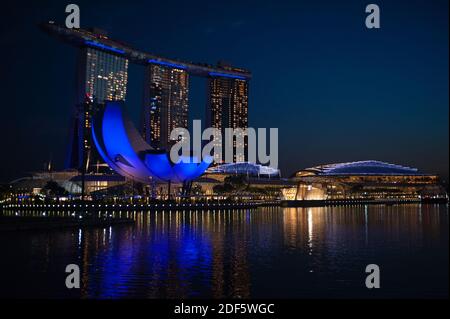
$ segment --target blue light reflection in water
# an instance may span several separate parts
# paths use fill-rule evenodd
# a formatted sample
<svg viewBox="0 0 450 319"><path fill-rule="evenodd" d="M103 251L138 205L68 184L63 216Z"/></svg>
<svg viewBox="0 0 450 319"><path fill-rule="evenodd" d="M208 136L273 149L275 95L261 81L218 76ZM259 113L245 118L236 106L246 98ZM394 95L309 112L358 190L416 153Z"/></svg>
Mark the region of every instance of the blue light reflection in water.
<svg viewBox="0 0 450 319"><path fill-rule="evenodd" d="M369 206L308 208L262 208L257 210L132 213L137 224L105 228L23 232L0 232L0 249L2 256L0 267L0 296L17 297L90 298L139 298L246 297L263 298L372 297L395 298L418 297L448 297L448 207L444 205ZM375 263L381 267L383 290L369 291L364 287L365 265ZM75 291L66 289L64 267L70 263L79 263L82 274L82 289Z"/></svg>

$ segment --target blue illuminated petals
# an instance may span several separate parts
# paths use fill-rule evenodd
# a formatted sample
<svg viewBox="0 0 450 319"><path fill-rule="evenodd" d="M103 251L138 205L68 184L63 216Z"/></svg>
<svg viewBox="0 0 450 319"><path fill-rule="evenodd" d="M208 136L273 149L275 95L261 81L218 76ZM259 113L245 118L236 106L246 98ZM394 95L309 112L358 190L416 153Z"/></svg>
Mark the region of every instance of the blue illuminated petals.
<svg viewBox="0 0 450 319"><path fill-rule="evenodd" d="M121 108L119 102L109 102L105 110L102 129L103 139L109 158L114 160L114 162L120 169L137 178L144 181L148 181L151 174L149 170L142 162L134 150L127 135L123 121ZM116 160L119 155L123 157L131 166L122 163Z"/></svg>
<svg viewBox="0 0 450 319"><path fill-rule="evenodd" d="M92 134L94 142L100 154L108 165L120 175L133 178L145 182L149 182L151 178L179 183L192 180L202 175L212 162L212 156L206 156L200 164L198 159L194 157L182 157L180 162L175 164L171 163L167 153L152 153L150 145L143 161L138 155L134 148L127 133L120 102L107 102L101 120L101 129L96 129L99 124L95 119L93 122ZM98 131L102 133L100 139L97 135ZM146 144L143 140L139 144Z"/></svg>
<svg viewBox="0 0 450 319"><path fill-rule="evenodd" d="M211 164L213 160L213 158L211 157L207 157L203 159L203 160L196 168L195 174L191 176L191 179L195 179L201 176Z"/></svg>
<svg viewBox="0 0 450 319"><path fill-rule="evenodd" d="M192 179L191 177L195 175L196 169L198 165L197 163L185 163L181 162L173 166L173 168L174 172L178 180L182 181L184 180L188 180Z"/></svg>
<svg viewBox="0 0 450 319"><path fill-rule="evenodd" d="M213 157L209 156L204 158L202 162L198 163L196 158L191 158L192 163L186 163L185 159L174 165L174 169L175 173L179 180L183 181L184 180L193 180L197 178L203 174L205 170L209 167L212 162L212 158Z"/></svg>
<svg viewBox="0 0 450 319"><path fill-rule="evenodd" d="M173 171L167 156L167 154L146 154L145 159L145 165L151 169L155 176L162 180L167 181L173 181L174 177Z"/></svg>
<svg viewBox="0 0 450 319"><path fill-rule="evenodd" d="M109 158L105 150L101 146L95 130L96 125L96 121L94 118L92 121L92 129L91 129L93 140L98 152L105 161L110 167L121 175L122 175L126 172L119 173L120 169L120 168L115 165L113 161Z"/></svg>

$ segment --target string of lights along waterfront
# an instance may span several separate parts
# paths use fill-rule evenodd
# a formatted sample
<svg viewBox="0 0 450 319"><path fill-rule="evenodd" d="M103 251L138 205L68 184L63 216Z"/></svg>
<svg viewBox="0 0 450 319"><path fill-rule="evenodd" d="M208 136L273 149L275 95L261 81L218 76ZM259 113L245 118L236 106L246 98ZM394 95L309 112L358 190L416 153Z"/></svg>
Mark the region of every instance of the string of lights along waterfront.
<svg viewBox="0 0 450 319"><path fill-rule="evenodd" d="M163 57L137 50L116 40L112 40L104 31L97 29L71 29L58 25L53 22L40 24L46 32L78 48L77 67L77 96L74 106L69 150L65 168L93 168L100 160L91 137L92 115L97 105L102 104L105 100L126 101L129 62L143 65L145 74L141 129L142 137L156 150L167 150L171 147L170 132L177 127L188 128L189 96L189 76L198 76L207 78L206 92L207 100L205 111L206 115L206 127L217 128L223 132L225 128L248 128L248 90L251 72L219 62L216 66L205 64L187 62ZM246 160L235 155L234 161L238 162ZM234 148L241 147L235 143Z"/></svg>

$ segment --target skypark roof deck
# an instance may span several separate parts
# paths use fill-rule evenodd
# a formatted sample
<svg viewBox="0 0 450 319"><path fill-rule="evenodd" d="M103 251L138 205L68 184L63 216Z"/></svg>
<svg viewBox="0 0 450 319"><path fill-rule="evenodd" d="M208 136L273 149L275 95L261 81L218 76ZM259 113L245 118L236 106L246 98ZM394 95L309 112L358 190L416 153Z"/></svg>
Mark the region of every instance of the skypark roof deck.
<svg viewBox="0 0 450 319"><path fill-rule="evenodd" d="M220 77L233 78L247 80L251 79L251 73L243 69L226 66L215 66L206 64L187 62L163 57L135 49L125 43L111 39L106 35L100 32L92 32L85 29L70 29L51 22L47 22L40 25L42 29L51 35L56 36L68 43L80 47L92 47L109 52L113 54L124 56L132 62L138 64L146 65L151 64L157 64L174 68L182 69L193 75L204 77Z"/></svg>

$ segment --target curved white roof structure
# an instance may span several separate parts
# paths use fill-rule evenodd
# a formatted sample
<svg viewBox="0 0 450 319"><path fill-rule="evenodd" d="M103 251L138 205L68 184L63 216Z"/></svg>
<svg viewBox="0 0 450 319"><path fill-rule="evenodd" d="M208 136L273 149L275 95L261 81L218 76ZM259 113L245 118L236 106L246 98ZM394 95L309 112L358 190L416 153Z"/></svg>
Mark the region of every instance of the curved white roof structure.
<svg viewBox="0 0 450 319"><path fill-rule="evenodd" d="M209 168L207 172L212 173L219 173L238 174L242 174L254 176L262 175L269 176L280 176L280 171L281 170L259 164L247 162L238 162L236 163L230 163L224 164Z"/></svg>
<svg viewBox="0 0 450 319"><path fill-rule="evenodd" d="M298 172L299 173L314 175L322 175L326 176L339 175L425 175L418 172L418 169L374 160L367 160L365 161L361 161L330 164L326 164L304 169Z"/></svg>

